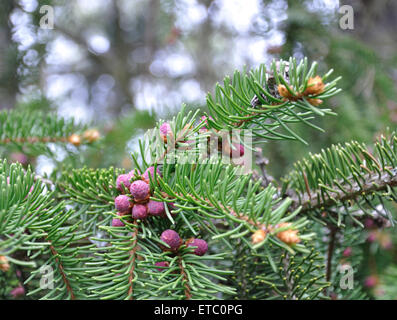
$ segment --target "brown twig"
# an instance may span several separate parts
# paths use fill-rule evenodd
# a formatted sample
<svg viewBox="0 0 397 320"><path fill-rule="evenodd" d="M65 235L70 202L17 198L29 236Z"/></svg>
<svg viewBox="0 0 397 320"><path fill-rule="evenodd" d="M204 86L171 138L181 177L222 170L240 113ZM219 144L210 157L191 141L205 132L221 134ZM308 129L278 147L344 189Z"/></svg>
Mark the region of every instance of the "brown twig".
<svg viewBox="0 0 397 320"><path fill-rule="evenodd" d="M130 255L132 266L129 273L129 277L128 281L130 285L128 293L130 300L133 300L133 279L135 267L136 253L138 246L137 247L138 232L138 228L136 227L134 228L133 237L135 237L132 244L133 247L131 251L130 250ZM133 222L134 226L137 223L135 219Z"/></svg>
<svg viewBox="0 0 397 320"><path fill-rule="evenodd" d="M68 142L68 138L64 137L18 137L14 138L7 138L0 140L0 144L17 143L39 143L58 142Z"/></svg>
<svg viewBox="0 0 397 320"><path fill-rule="evenodd" d="M183 265L181 256L179 256L178 261L179 268L182 276L182 280L184 287L184 293L186 297L187 300L190 300L192 297L191 293L191 289L189 285L188 277L187 276L184 268Z"/></svg>
<svg viewBox="0 0 397 320"><path fill-rule="evenodd" d="M72 289L69 281L65 274L63 266L58 257L58 253L55 249L53 245L50 245L50 249L54 257L57 264L62 277L64 283L65 283L67 291L70 293L70 296L73 301L75 298L75 296Z"/></svg>
<svg viewBox="0 0 397 320"><path fill-rule="evenodd" d="M395 175L391 175L387 172L382 173L380 177L378 173L371 173L363 176L363 183L361 183L362 187L357 182L352 182L352 185L344 185L343 187L347 192L340 190L336 192L328 192L329 197L325 200L318 196L319 192L313 190L312 195L306 192L299 196L294 191L290 190L291 194L291 198L293 201L290 207L292 211L302 205L301 213L306 211L334 206L336 201L339 202L344 202L355 199L356 197L375 192L387 190L387 187L397 187L397 170L393 169Z"/></svg>
<svg viewBox="0 0 397 320"><path fill-rule="evenodd" d="M328 245L327 258L326 277L326 281L329 282L331 278L332 270L332 260L335 247L336 236L338 229L338 228L332 225L328 225L328 228L330 232L330 239Z"/></svg>

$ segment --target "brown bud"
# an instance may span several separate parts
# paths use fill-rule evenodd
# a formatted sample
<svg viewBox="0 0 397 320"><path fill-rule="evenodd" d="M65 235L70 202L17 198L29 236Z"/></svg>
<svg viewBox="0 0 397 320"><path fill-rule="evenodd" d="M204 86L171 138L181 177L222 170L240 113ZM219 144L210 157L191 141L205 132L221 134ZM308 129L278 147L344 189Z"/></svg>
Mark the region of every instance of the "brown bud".
<svg viewBox="0 0 397 320"><path fill-rule="evenodd" d="M89 129L85 131L82 137L90 143L97 141L100 137L100 134L98 130L94 129Z"/></svg>
<svg viewBox="0 0 397 320"><path fill-rule="evenodd" d="M286 86L280 84L279 86L278 84L278 91L280 95L281 96L285 98L290 99L294 98L294 97L286 87ZM291 90L292 91L293 91L291 87L290 86Z"/></svg>
<svg viewBox="0 0 397 320"><path fill-rule="evenodd" d="M319 99L308 99L308 101L311 105L316 106L318 106L323 103L323 100Z"/></svg>
<svg viewBox="0 0 397 320"><path fill-rule="evenodd" d="M313 78L309 78L307 88L304 93L304 95L309 95L309 94L313 95L317 95L322 93L324 90L325 85L324 84L321 77L319 76L317 76Z"/></svg>
<svg viewBox="0 0 397 320"><path fill-rule="evenodd" d="M300 239L298 235L299 230L288 229L284 231L282 231L277 233L277 236L280 240L289 245L299 243L300 241ZM291 223L280 223L278 226L278 228L283 228L287 227L291 225Z"/></svg>
<svg viewBox="0 0 397 320"><path fill-rule="evenodd" d="M266 232L264 230L260 229L253 233L251 237L253 245L261 242L265 239L266 235Z"/></svg>
<svg viewBox="0 0 397 320"><path fill-rule="evenodd" d="M68 142L76 146L79 146L81 144L81 140L80 136L76 134L72 134L70 137L69 135Z"/></svg>
<svg viewBox="0 0 397 320"><path fill-rule="evenodd" d="M0 270L6 272L9 270L10 266L8 262L8 259L4 256L0 256Z"/></svg>

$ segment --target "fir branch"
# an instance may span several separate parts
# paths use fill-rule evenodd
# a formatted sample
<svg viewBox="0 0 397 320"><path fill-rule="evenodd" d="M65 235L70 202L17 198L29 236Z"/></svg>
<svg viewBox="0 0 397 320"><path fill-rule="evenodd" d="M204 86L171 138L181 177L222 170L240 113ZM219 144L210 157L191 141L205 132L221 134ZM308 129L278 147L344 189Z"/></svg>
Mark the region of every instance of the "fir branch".
<svg viewBox="0 0 397 320"><path fill-rule="evenodd" d="M361 197L365 195L370 195L374 192L386 191L388 187L392 188L397 187L397 167L386 172L383 172L379 178L379 173L369 173L361 177L363 181L360 185L352 179L351 184L345 184L341 181L344 191L338 189L337 192L331 191L328 194L328 198L324 200L323 198L319 197L320 191L318 190L314 190L297 195L294 191L290 190L290 193L288 193L292 200L291 209L293 210L301 206L301 213L303 213L317 209L322 209L331 207L339 203L345 202L356 199L357 197Z"/></svg>
<svg viewBox="0 0 397 320"><path fill-rule="evenodd" d="M68 278L65 273L64 268L59 258L59 254L58 253L55 249L53 245L51 243L50 248L50 250L55 259L56 262L63 281L65 285L67 290L70 295L71 300L75 300L75 296L73 290L71 286ZM50 243L52 242L50 241L49 241Z"/></svg>

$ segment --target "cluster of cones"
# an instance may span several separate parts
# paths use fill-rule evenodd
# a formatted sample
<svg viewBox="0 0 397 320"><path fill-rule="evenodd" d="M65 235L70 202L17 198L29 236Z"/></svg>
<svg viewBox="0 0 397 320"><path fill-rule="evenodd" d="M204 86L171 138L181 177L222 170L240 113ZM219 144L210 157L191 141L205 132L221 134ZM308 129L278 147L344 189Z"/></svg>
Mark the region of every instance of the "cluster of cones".
<svg viewBox="0 0 397 320"><path fill-rule="evenodd" d="M168 246L162 246L163 251L170 251L176 254L183 244L183 241L177 232L170 229L168 229L162 232L160 239ZM202 256L206 253L208 249L208 245L206 241L201 239L191 238L185 241L186 247L190 247L194 248L193 253L198 256ZM169 267L169 263L166 261L161 261L154 264L158 267L158 271L162 271L166 268Z"/></svg>
<svg viewBox="0 0 397 320"><path fill-rule="evenodd" d="M154 179L155 169L152 165L141 175L135 171L131 171L126 174L122 174L117 177L116 184L117 189L122 193L115 198L115 206L117 211L117 215L121 217L112 219L112 226L117 227L125 225L120 218L123 216L130 216L134 219L145 219L150 216L166 217L166 211L164 202L155 201L150 199L151 194L149 178ZM168 204L170 210L175 209L172 203ZM161 174L157 168L156 174L161 176Z"/></svg>

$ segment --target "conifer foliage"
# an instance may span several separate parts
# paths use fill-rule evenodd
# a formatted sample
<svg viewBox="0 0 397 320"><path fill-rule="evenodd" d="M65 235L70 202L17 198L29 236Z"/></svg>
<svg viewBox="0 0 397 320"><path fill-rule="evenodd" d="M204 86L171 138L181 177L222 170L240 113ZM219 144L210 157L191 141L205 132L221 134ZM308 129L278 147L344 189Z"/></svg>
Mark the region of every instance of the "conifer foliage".
<svg viewBox="0 0 397 320"><path fill-rule="evenodd" d="M397 201L397 137L395 132L387 132L372 146L366 146L354 141L329 147L296 163L293 170L277 181L256 175L247 162L246 156L255 154L256 146L270 140L294 140L298 143L306 143L297 132L297 125L306 125L321 131L312 121L317 117L336 115L327 105L327 101L341 90L337 88L338 78L332 78L332 70L320 75L316 63L291 59L287 61L275 61L267 68L263 65L252 71L236 72L216 86L214 94L207 95L208 115L182 110L170 121L161 121L140 140L140 153L132 155L134 166L130 171L112 168L66 168L48 177L39 176L29 167L2 159L0 165L0 280L10 287L15 273L18 280L18 290L0 292L5 298L21 294L33 299L327 299L335 298L366 299L357 275L348 291L341 288L340 266L350 266L355 273L363 256L360 247L364 240L364 229L369 220L394 227L394 219L388 203ZM38 114L23 115L19 111L0 112L0 147L2 152L15 145L28 153L54 155L50 145L56 143L67 148L100 147L99 132L50 115Z"/></svg>

